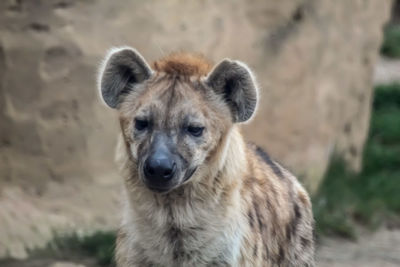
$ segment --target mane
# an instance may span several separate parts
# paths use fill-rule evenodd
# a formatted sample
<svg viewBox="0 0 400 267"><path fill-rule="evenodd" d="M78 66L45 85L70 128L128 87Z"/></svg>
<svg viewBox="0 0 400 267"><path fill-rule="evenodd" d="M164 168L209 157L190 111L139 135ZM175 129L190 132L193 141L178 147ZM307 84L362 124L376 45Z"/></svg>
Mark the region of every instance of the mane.
<svg viewBox="0 0 400 267"><path fill-rule="evenodd" d="M194 76L205 76L211 71L212 65L203 55L199 54L191 53L180 52L176 53L173 53L153 63L153 69L159 72L164 72L171 75Z"/></svg>

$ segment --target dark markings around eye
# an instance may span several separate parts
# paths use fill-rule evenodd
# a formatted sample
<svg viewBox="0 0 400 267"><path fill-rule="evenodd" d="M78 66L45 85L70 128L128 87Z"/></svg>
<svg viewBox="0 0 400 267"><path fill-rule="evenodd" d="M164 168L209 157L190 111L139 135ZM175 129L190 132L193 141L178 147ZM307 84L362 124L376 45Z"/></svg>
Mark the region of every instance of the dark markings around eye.
<svg viewBox="0 0 400 267"><path fill-rule="evenodd" d="M203 134L204 128L204 127L195 126L189 125L187 128L187 132L193 136L198 137L199 137Z"/></svg>
<svg viewBox="0 0 400 267"><path fill-rule="evenodd" d="M136 130L141 131L142 131L148 128L149 126L149 121L145 119L135 119L135 126Z"/></svg>

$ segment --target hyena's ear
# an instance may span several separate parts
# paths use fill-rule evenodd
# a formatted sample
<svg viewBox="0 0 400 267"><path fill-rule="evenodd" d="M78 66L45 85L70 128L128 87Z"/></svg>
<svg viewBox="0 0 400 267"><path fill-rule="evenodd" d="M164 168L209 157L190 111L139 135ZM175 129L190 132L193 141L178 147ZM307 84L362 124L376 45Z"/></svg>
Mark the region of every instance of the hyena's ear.
<svg viewBox="0 0 400 267"><path fill-rule="evenodd" d="M233 122L245 122L251 118L256 108L258 97L258 90L255 79L251 71L244 63L227 59L225 59L213 68L208 76L206 82L217 94L221 95L230 109L233 117Z"/></svg>
<svg viewBox="0 0 400 267"><path fill-rule="evenodd" d="M122 48L118 48L112 49L106 57L99 73L99 82L98 84L101 95L105 103L112 108L117 108L121 101L124 95L133 90L135 85L139 84L150 78L152 74L152 70L141 55L135 50L129 47Z"/></svg>

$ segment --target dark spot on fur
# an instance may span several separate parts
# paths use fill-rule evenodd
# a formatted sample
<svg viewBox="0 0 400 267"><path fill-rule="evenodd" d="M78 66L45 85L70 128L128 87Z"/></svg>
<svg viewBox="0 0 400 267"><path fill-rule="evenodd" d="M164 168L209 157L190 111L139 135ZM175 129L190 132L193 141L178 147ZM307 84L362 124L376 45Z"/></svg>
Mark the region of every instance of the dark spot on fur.
<svg viewBox="0 0 400 267"><path fill-rule="evenodd" d="M232 265L230 264L226 261L226 260L221 257L223 256L218 257L220 258L214 260L208 264L206 265L209 266L225 266L227 267Z"/></svg>
<svg viewBox="0 0 400 267"><path fill-rule="evenodd" d="M197 226L196 226L189 227L190 230L195 231L204 231L205 230L204 227Z"/></svg>
<svg viewBox="0 0 400 267"><path fill-rule="evenodd" d="M284 260L285 256L285 253L282 246L280 246L279 249L278 259L277 260L278 266L280 266Z"/></svg>
<svg viewBox="0 0 400 267"><path fill-rule="evenodd" d="M173 256L174 260L177 260L182 257L182 248L183 246L181 237L182 233L181 230L173 226L169 229L168 234L168 236L171 242L171 245L172 243L174 248L173 251Z"/></svg>
<svg viewBox="0 0 400 267"><path fill-rule="evenodd" d="M257 257L258 251L258 244L256 243L253 249L253 257Z"/></svg>
<svg viewBox="0 0 400 267"><path fill-rule="evenodd" d="M264 160L264 162L268 164L272 170L278 177L283 178L284 178L284 176L280 168L270 157L263 149L257 146L256 148L256 152L258 156Z"/></svg>
<svg viewBox="0 0 400 267"><path fill-rule="evenodd" d="M263 253L263 258L266 263L268 261L269 253L268 249L266 249L264 255Z"/></svg>
<svg viewBox="0 0 400 267"><path fill-rule="evenodd" d="M295 235L297 230L297 226L299 223L302 217L299 206L295 202L293 212L294 212L294 216L291 221L286 227L286 236L289 241L294 235Z"/></svg>
<svg viewBox="0 0 400 267"><path fill-rule="evenodd" d="M254 198L253 199L253 205L255 210L255 214L257 219L258 224L260 233L262 233L264 229L263 220L261 212L260 212L258 203L256 202Z"/></svg>
<svg viewBox="0 0 400 267"><path fill-rule="evenodd" d="M277 217L276 210L273 206L270 200L267 197L266 202L266 203L269 213L270 211L270 222L272 225L271 230L271 234L272 236L276 236L276 230L281 226L277 225L276 220Z"/></svg>
<svg viewBox="0 0 400 267"><path fill-rule="evenodd" d="M174 241L178 240L179 236L180 238L181 233L180 229L179 229L175 227L171 227L168 233L169 238L174 242Z"/></svg>
<svg viewBox="0 0 400 267"><path fill-rule="evenodd" d="M139 265L137 266L157 266L154 262L148 259L143 259L138 263Z"/></svg>
<svg viewBox="0 0 400 267"><path fill-rule="evenodd" d="M286 237L288 241L290 241L292 236L291 237L292 232L291 229L291 225L290 223L286 225L285 229L286 233Z"/></svg>
<svg viewBox="0 0 400 267"><path fill-rule="evenodd" d="M252 213L250 209L248 212L248 218L250 226L253 230L254 227L254 218Z"/></svg>
<svg viewBox="0 0 400 267"><path fill-rule="evenodd" d="M258 232L260 235L263 244L264 250L265 248L263 255L264 260L266 260L269 258L268 243L269 240L267 239L269 238L267 228L266 230L267 225L263 222L264 219L262 211L261 211L259 206L259 202L257 202L257 196L253 196L253 204L255 216L256 216L259 230ZM272 227L272 230L274 230L274 227Z"/></svg>
<svg viewBox="0 0 400 267"><path fill-rule="evenodd" d="M302 215L300 211L300 208L299 207L295 202L294 206L294 210L295 218L296 222L297 222L301 219Z"/></svg>
<svg viewBox="0 0 400 267"><path fill-rule="evenodd" d="M316 240L317 236L316 235L315 226L315 222L313 223L312 232L312 240Z"/></svg>
<svg viewBox="0 0 400 267"><path fill-rule="evenodd" d="M301 245L303 249L307 248L311 245L311 241L303 237L302 236L300 240L301 244Z"/></svg>
<svg viewBox="0 0 400 267"><path fill-rule="evenodd" d="M213 189L216 194L217 187L218 188L220 188L222 173L223 172L219 171L218 172L214 179L213 184Z"/></svg>
<svg viewBox="0 0 400 267"><path fill-rule="evenodd" d="M243 192L244 191L248 190L251 191L253 190L253 185L257 183L257 180L253 177L249 177L249 178L244 180Z"/></svg>

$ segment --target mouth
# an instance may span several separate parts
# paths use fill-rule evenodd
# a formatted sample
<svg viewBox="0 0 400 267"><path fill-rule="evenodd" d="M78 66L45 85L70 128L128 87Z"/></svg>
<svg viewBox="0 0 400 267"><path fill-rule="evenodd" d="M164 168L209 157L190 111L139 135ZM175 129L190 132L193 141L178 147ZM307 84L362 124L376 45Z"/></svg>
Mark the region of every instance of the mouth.
<svg viewBox="0 0 400 267"><path fill-rule="evenodd" d="M171 188L164 188L155 186L147 185L150 190L155 192L158 193L166 193L170 191L171 190L173 189Z"/></svg>
<svg viewBox="0 0 400 267"><path fill-rule="evenodd" d="M186 173L185 177L182 183L184 183L191 178L197 169L197 167L195 167L193 168L187 172Z"/></svg>
<svg viewBox="0 0 400 267"><path fill-rule="evenodd" d="M167 193L178 187L183 184L191 178L197 169L197 167L196 167L187 171L185 176L182 182L178 185L172 186L172 187L167 185L163 186L164 185L156 185L145 182L146 186L152 191L153 191L157 193Z"/></svg>

